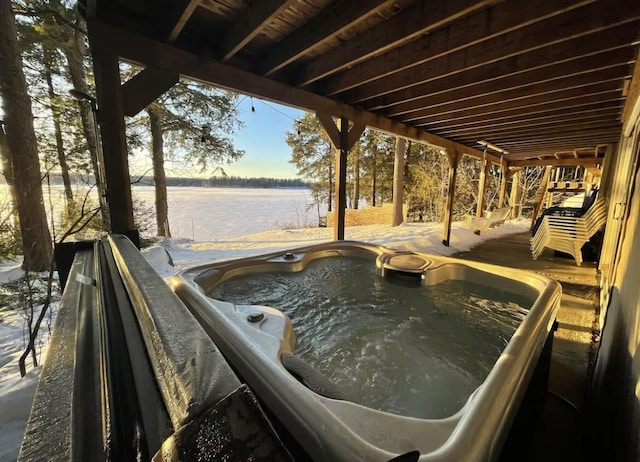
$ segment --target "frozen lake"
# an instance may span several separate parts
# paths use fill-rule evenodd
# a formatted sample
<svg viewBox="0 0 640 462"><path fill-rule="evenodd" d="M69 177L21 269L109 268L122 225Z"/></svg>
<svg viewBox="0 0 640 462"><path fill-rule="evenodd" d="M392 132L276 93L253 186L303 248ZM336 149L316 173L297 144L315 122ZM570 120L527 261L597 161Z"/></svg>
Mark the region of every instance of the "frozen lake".
<svg viewBox="0 0 640 462"><path fill-rule="evenodd" d="M317 226L318 222L318 214L308 189L274 189L228 188L168 187L169 224L173 237L185 237L200 241L209 241L229 238L271 230ZM132 191L133 195L153 207L154 203L154 188L150 186L133 186Z"/></svg>

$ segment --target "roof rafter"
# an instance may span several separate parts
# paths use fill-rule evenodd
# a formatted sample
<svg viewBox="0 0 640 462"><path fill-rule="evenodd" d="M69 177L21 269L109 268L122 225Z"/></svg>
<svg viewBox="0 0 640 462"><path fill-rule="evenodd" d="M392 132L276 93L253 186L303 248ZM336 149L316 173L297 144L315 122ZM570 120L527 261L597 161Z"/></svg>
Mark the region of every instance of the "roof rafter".
<svg viewBox="0 0 640 462"><path fill-rule="evenodd" d="M509 162L509 167L543 166L592 166L602 164L604 157L582 157L578 158L566 158L557 159L555 158L541 159L521 160Z"/></svg>
<svg viewBox="0 0 640 462"><path fill-rule="evenodd" d="M572 58L576 52L586 53L580 48L590 41L599 41L601 36L609 34L611 30L626 26L637 34L637 21L640 17L640 1L634 10L608 10L607 2L584 8L590 11L589 15L583 13L586 24L564 24L570 19L564 15L554 17L543 23L537 23L530 26L490 40L437 58L394 74L384 79L378 79L360 87L349 95L348 102L359 102L431 81L478 68L494 63L516 64L530 68L540 66L539 61L549 62L549 56L556 61ZM334 80L325 83L324 90L326 94L335 94L346 89ZM600 13L600 17L595 19L590 15ZM587 24L589 29L585 32Z"/></svg>
<svg viewBox="0 0 640 462"><path fill-rule="evenodd" d="M368 0L355 2L335 2L313 19L304 27L295 32L276 45L260 64L261 74L267 76L281 69L312 48L332 39L354 23L361 21L375 14L393 2L393 0Z"/></svg>
<svg viewBox="0 0 640 462"><path fill-rule="evenodd" d="M271 20L293 4L296 0L261 0L251 3L221 36L218 51L221 61L227 61L255 37Z"/></svg>
<svg viewBox="0 0 640 462"><path fill-rule="evenodd" d="M262 77L204 57L135 34L97 21L91 21L89 26L96 38L96 51L102 47L128 61L162 69L169 69L185 76L246 94L309 111L325 113L340 117L346 117L351 120L388 133L477 157L482 157L481 151L370 112L360 110L301 89L291 87L286 84ZM498 157L489 154L488 158L493 162L499 163Z"/></svg>
<svg viewBox="0 0 640 462"><path fill-rule="evenodd" d="M295 83L300 86L306 86L321 78L408 42L464 16L479 10L495 2L490 0L479 1L461 0L424 0L363 33L355 40L351 40L343 44L338 48L318 57L299 71Z"/></svg>
<svg viewBox="0 0 640 462"><path fill-rule="evenodd" d="M428 125L432 127L449 126L462 127L478 123L489 125L504 120L508 120L513 117L517 117L522 120L529 120L531 116L549 113L558 110L567 110L578 109L595 104L606 104L614 101L618 102L622 102L622 96L619 89L615 89L607 91L602 91L589 95L580 96L563 100L553 100L538 105L509 107L503 110L492 112L487 112L475 113L471 111L467 114L463 114L445 117L434 116L420 119L417 125Z"/></svg>
<svg viewBox="0 0 640 462"><path fill-rule="evenodd" d="M592 78L585 80L586 84L568 79L561 80L557 86L551 85L551 88L539 85L541 93L536 93L535 88L527 87L528 92L522 91L518 94L507 90L500 93L505 96L500 98L492 94L483 100L477 99L458 101L440 106L437 110L431 107L400 115L398 119L404 122L435 117L434 113L442 120L463 117L477 113L492 114L517 107L525 108L547 104L560 101L570 101L576 98L612 91L616 91L620 94L622 90L620 83L622 73L608 73L602 77L608 80L597 82Z"/></svg>
<svg viewBox="0 0 640 462"><path fill-rule="evenodd" d="M419 107L441 93L450 92L454 89L462 95L475 95L500 89L515 88L578 74L602 70L622 64L632 63L635 59L633 47L628 44L637 37L637 31L633 24L612 30L594 40L579 40L570 41L547 50L538 50L520 56L516 59L502 60L465 72L434 80L386 95L370 99L361 104L369 110L377 110L385 108L410 110ZM358 93L354 91L344 95L347 100L352 101L359 99Z"/></svg>
<svg viewBox="0 0 640 462"><path fill-rule="evenodd" d="M197 7L200 4L201 0L187 0L184 4L180 9L180 13L178 18L171 30L168 36L167 40L170 44L175 41L183 29Z"/></svg>
<svg viewBox="0 0 640 462"><path fill-rule="evenodd" d="M327 80L323 87L327 95L335 94L392 74L401 72L463 49L473 47L484 51L480 55L487 53L499 54L501 49L495 46L494 42L518 44L519 40L515 32L528 26L537 25L529 28L538 30L545 25L545 20L593 2L594 0L581 1L571 0L544 0L533 2L526 0L510 0L479 11L460 20L450 26L441 28L420 39L413 41L367 61L363 62L336 76ZM518 33L525 38L529 37L522 32ZM467 54L474 56L473 48ZM540 36L537 40L547 40ZM506 34L513 38L505 39ZM561 29L560 34L566 33Z"/></svg>

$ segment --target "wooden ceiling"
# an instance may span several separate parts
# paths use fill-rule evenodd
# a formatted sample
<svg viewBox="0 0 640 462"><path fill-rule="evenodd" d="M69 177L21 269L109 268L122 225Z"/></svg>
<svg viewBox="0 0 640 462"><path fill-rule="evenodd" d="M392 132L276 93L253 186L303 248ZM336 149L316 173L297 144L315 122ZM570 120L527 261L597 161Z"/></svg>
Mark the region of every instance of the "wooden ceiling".
<svg viewBox="0 0 640 462"><path fill-rule="evenodd" d="M385 131L479 156L481 139L508 151L507 160L519 162L544 159L564 160L597 156L599 146L618 142L629 107L625 107L626 96L640 87L640 66L636 65L640 28L640 0L483 0L249 0L88 0L84 1L93 45L130 61L170 71L252 95L317 112L347 117Z"/></svg>

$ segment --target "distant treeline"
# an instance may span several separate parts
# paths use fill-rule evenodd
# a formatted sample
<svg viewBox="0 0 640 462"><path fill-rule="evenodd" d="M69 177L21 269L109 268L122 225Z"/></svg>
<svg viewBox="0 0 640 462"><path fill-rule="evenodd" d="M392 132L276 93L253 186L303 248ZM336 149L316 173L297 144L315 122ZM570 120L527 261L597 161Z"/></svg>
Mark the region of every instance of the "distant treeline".
<svg viewBox="0 0 640 462"><path fill-rule="evenodd" d="M300 179L264 178L266 177L254 178L243 178L235 176L215 176L208 178L166 177L167 186L212 187L256 188L308 188L311 184ZM139 185L154 185L153 177L148 176L142 177L131 177L131 181ZM50 173L50 182L53 184L62 184L62 177L58 174ZM83 182L84 179L71 177L72 182Z"/></svg>

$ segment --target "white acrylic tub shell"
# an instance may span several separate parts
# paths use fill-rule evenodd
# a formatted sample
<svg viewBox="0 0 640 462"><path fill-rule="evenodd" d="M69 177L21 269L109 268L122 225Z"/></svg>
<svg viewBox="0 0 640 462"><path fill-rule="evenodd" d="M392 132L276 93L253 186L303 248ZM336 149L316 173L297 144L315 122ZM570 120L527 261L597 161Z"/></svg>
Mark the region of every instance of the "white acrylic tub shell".
<svg viewBox="0 0 640 462"><path fill-rule="evenodd" d="M382 461L416 450L420 452L420 461L461 461L494 460L498 457L512 421L517 411L545 342L551 331L561 296L560 284L533 273L434 255L397 251L363 243L343 241L323 244L263 256L210 264L188 269L172 279L173 287L234 367L315 460ZM288 318L279 311L265 306L236 305L206 297L207 293L220 282L237 275L265 271L301 271L311 260L338 255L353 256L367 253L377 255L377 262L383 272L391 270L419 274L424 285L436 284L449 279L464 279L528 296L534 303L483 383L472 394L462 409L454 415L443 419L421 419L401 416L372 409L352 402L331 399L318 395L299 382L285 369L280 360L282 353L294 352L295 334ZM247 317L261 311L265 317L259 322L248 322Z"/></svg>

